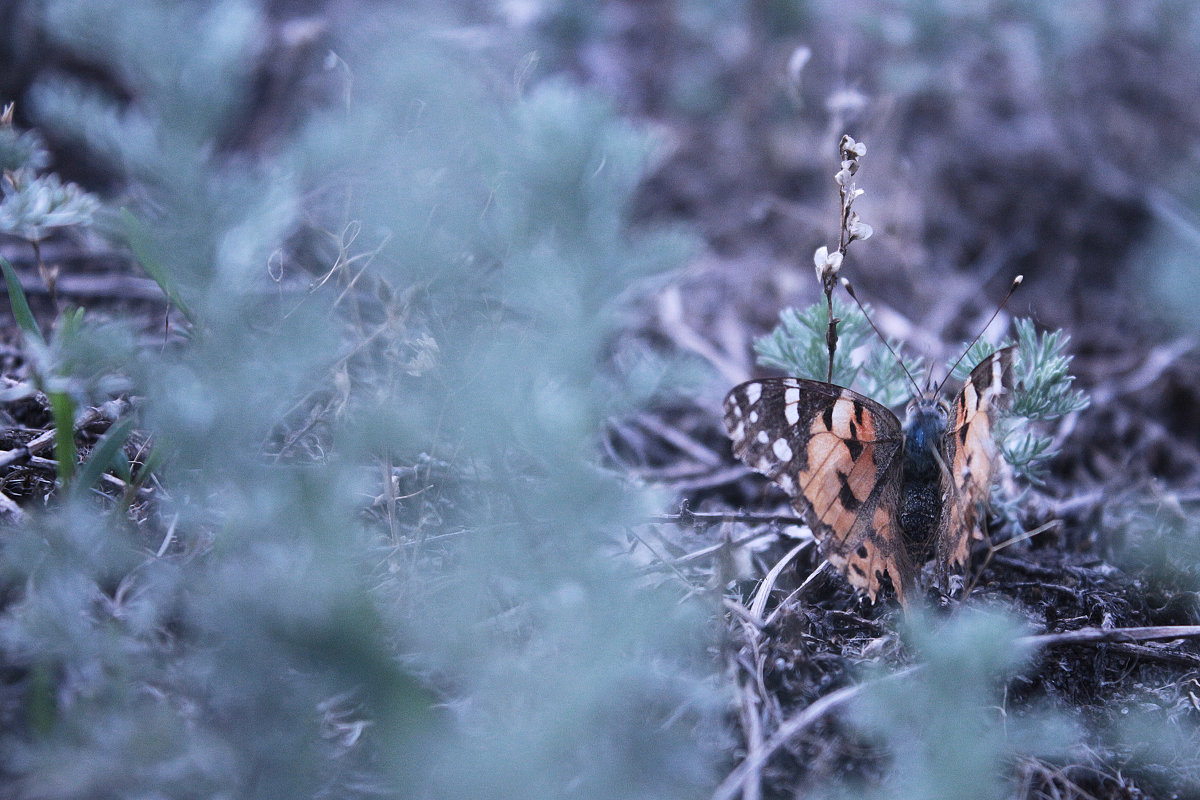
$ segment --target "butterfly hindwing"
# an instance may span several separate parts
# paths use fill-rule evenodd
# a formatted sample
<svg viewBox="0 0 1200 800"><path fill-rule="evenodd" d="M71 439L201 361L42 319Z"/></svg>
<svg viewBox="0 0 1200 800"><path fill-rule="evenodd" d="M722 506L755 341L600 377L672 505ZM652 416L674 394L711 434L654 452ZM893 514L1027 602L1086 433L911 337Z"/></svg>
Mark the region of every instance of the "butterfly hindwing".
<svg viewBox="0 0 1200 800"><path fill-rule="evenodd" d="M880 404L854 392L827 383L789 378L754 380L734 388L726 398L724 421L732 439L734 454L753 469L771 478L791 496L793 506L804 515L826 558L847 577L852 585L875 600L886 574L902 601L905 589L913 582L914 572L906 553L897 515L901 482L903 434L897 417Z"/></svg>
<svg viewBox="0 0 1200 800"><path fill-rule="evenodd" d="M997 451L992 431L995 410L1008 402L1011 388L1011 370L1015 348L1008 347L991 354L973 369L953 404L948 425L943 438L942 454L948 473L944 478L944 505L937 543L936 562L940 580L944 587L947 574L962 571L967 564L972 541L984 538L980 523L980 509L987 504Z"/></svg>

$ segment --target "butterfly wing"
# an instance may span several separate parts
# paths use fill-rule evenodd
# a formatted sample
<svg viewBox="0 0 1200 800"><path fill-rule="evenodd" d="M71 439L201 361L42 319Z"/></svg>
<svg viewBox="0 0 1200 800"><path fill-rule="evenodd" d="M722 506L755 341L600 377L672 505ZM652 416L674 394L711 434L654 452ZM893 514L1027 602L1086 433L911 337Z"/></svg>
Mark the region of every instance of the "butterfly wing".
<svg viewBox="0 0 1200 800"><path fill-rule="evenodd" d="M947 589L946 577L951 572L961 572L968 563L971 542L983 538L980 522L981 508L987 505L997 450L992 431L993 412L1009 400L1011 385L1011 369L1015 348L1008 347L991 354L975 367L954 402L948 426L944 435L942 454L948 469L943 481L944 495L943 513L937 540L936 564L940 583Z"/></svg>
<svg viewBox="0 0 1200 800"><path fill-rule="evenodd" d="M793 507L805 517L825 556L857 589L875 601L886 574L903 603L905 590L914 583L915 574L905 549L898 520L902 463L903 437L899 421L887 408L855 392L825 383L791 378L753 380L735 387L724 400L724 422L733 442L733 453L751 468L769 477L790 495Z"/></svg>

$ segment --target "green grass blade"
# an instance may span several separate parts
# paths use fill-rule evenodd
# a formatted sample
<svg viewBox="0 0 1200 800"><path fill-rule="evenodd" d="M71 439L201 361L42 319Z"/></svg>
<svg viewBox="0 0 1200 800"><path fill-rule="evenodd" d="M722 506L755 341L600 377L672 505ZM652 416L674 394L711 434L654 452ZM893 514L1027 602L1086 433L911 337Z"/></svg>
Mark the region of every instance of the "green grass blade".
<svg viewBox="0 0 1200 800"><path fill-rule="evenodd" d="M27 299L14 268L6 259L0 256L0 267L3 271L13 315L18 325L27 335L32 337L39 343L45 345L45 340L31 310Z"/></svg>
<svg viewBox="0 0 1200 800"><path fill-rule="evenodd" d="M171 304L178 308L191 323L195 324L194 315L179 293L175 285L158 260L151 252L151 240L142 223L127 208L120 211L126 240L145 272L159 285Z"/></svg>
<svg viewBox="0 0 1200 800"><path fill-rule="evenodd" d="M99 483L104 472L116 462L133 428L133 419L129 416L115 422L98 442L85 463L81 467L73 483L73 493L78 494L86 492ZM129 474L127 465L124 473Z"/></svg>
<svg viewBox="0 0 1200 800"><path fill-rule="evenodd" d="M28 690L27 717L30 728L39 737L48 737L52 732L59 715L55 698L55 680L53 676L53 670L46 661L39 661L30 671L30 686Z"/></svg>
<svg viewBox="0 0 1200 800"><path fill-rule="evenodd" d="M58 473L61 485L64 490L69 491L74 477L77 452L74 439L74 418L75 404L68 393L61 391L47 392L51 406L55 427L55 453L58 464Z"/></svg>

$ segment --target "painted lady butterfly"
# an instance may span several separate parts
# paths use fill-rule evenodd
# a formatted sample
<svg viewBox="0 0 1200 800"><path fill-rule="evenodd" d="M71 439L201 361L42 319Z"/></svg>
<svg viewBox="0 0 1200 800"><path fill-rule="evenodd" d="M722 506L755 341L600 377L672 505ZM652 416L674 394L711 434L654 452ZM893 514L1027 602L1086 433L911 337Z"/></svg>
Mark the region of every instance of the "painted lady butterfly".
<svg viewBox="0 0 1200 800"><path fill-rule="evenodd" d="M724 400L724 421L738 458L782 487L805 518L828 561L844 574L854 588L874 600L888 580L903 605L923 565L933 557L939 584L946 589L950 573L960 573L967 566L972 540L981 539L980 510L987 502L996 454L991 413L1010 393L1013 347L996 351L976 366L952 404L940 399L935 392L923 393L909 402L904 424L884 405L848 389L818 381L789 378L756 379L735 387Z"/></svg>

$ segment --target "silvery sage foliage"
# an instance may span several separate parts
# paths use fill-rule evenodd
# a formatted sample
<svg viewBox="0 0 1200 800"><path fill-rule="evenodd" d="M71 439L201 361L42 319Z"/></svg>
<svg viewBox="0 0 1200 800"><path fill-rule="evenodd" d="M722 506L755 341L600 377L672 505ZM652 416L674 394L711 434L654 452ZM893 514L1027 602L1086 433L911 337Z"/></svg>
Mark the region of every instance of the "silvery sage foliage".
<svg viewBox="0 0 1200 800"><path fill-rule="evenodd" d="M282 144L259 156L220 148L246 112L252 73L269 24L263 8L247 0L187 3L103 0L45 4L45 30L61 45L109 66L127 89L125 97L79 80L49 79L35 90L37 116L121 171L129 187L125 232L138 257L173 299L173 336L124 365L143 427L161 456L158 523L135 528L87 497L45 510L0 543L0 660L17 675L20 700L0 735L3 779L21 795L41 797L696 796L711 779L711 743L718 739L704 606L643 585L619 554L624 528L659 501L597 468L594 444L604 415L621 402L597 370L625 299L646 279L678 263L687 241L672 231L629 229L627 203L653 151L652 142L571 86L549 82L518 92L499 89L486 61L461 50L451 28L433 29L414 13L350 13L330 30L323 78L335 88Z"/></svg>

